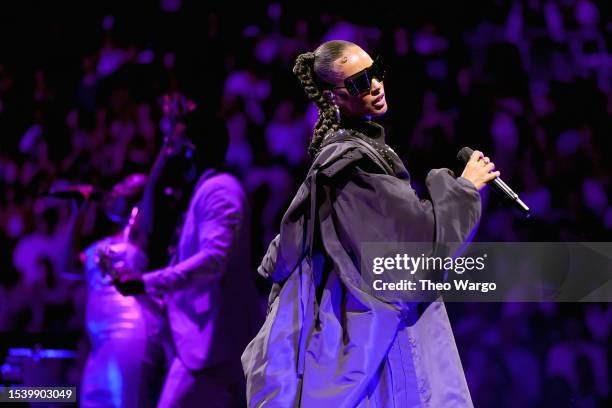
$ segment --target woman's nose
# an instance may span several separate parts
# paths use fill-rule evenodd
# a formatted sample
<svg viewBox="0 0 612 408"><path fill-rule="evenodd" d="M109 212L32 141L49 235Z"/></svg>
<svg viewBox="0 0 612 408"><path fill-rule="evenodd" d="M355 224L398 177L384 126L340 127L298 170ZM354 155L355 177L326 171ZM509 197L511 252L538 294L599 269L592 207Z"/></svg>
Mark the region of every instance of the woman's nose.
<svg viewBox="0 0 612 408"><path fill-rule="evenodd" d="M373 78L371 83L371 87L370 91L371 95L375 95L374 96L381 92L383 86L381 81L377 80L379 79Z"/></svg>

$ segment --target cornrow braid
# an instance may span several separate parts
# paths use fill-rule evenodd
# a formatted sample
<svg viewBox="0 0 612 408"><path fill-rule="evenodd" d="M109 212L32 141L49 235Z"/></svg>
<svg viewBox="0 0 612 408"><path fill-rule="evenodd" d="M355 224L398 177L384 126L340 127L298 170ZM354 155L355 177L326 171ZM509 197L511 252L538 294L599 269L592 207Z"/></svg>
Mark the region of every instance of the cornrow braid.
<svg viewBox="0 0 612 408"><path fill-rule="evenodd" d="M293 72L299 80L308 98L317 106L318 112L318 116L313 135L309 148L309 155L314 158L318 152L325 136L330 130L339 130L340 124L336 116L336 108L325 97L321 88L317 83L317 79L321 80L324 76L330 76L332 68L333 61L340 57L345 48L355 44L345 41L334 40L336 41L329 41L319 46L315 52L307 52L299 55L296 60Z"/></svg>

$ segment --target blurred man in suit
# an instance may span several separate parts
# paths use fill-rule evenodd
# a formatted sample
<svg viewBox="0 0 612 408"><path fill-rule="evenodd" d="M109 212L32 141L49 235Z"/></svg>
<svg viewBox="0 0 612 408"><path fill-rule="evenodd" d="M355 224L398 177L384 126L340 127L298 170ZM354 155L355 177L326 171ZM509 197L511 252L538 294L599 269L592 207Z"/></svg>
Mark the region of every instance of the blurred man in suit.
<svg viewBox="0 0 612 408"><path fill-rule="evenodd" d="M239 181L231 174L222 170L228 139L224 123L215 118L206 117L196 110L188 114L178 122L176 131L184 134L185 168L182 172L186 189L194 189L182 220L174 258L169 266L137 276L124 271L117 279L117 287L126 294L145 293L150 296L162 298L167 308L167 316L176 353L167 375L158 407L205 405L209 407L230 407L243 405L245 384L240 359L241 353L258 330L264 314L250 267L250 211L245 193Z"/></svg>

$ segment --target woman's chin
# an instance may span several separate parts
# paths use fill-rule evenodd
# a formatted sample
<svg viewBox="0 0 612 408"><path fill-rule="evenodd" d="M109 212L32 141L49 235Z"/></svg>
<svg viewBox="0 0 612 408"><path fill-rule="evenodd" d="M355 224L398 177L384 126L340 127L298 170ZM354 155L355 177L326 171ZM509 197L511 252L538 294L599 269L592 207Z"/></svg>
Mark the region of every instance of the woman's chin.
<svg viewBox="0 0 612 408"><path fill-rule="evenodd" d="M373 105L370 111L371 111L371 116L375 117L384 115L386 112L388 108L388 107L386 103L384 103L379 106L375 105Z"/></svg>

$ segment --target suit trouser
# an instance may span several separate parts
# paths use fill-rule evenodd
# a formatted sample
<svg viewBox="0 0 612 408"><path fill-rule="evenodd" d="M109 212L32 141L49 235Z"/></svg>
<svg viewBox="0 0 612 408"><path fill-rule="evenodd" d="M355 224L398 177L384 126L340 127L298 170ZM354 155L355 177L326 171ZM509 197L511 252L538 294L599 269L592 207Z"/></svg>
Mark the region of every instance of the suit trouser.
<svg viewBox="0 0 612 408"><path fill-rule="evenodd" d="M227 366L220 366L196 370L188 370L177 355L172 362L164 384L159 402L158 408L206 406L212 408L221 407L225 408L242 407L246 406L245 401L245 384L242 372L236 373L235 369L229 370Z"/></svg>

